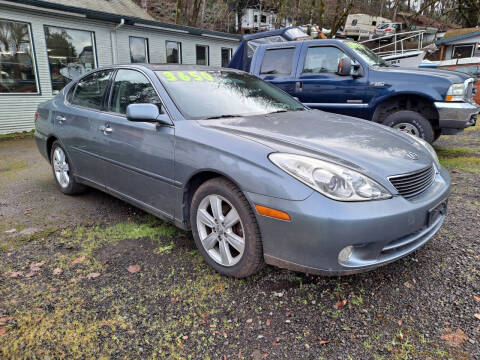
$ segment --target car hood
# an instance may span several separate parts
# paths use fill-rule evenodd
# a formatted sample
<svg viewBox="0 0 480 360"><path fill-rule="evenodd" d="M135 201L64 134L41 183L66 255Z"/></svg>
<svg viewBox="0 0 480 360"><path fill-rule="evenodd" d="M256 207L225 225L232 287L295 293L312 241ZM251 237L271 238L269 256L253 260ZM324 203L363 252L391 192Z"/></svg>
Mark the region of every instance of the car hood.
<svg viewBox="0 0 480 360"><path fill-rule="evenodd" d="M432 157L426 148L409 136L393 129L364 120L316 110L310 110L254 116L205 120L198 120L200 125L214 130L228 133L255 141L271 148L273 152L277 151L307 155L345 165L358 170L374 178L386 179L388 176L407 173L421 169L431 165L433 161Z"/></svg>
<svg viewBox="0 0 480 360"><path fill-rule="evenodd" d="M459 72L447 70L427 68L419 68L397 67L376 67L375 70L381 72L386 72L390 75L399 74L404 74L420 76L433 76L440 79L448 79L452 83L461 83L471 77L467 74Z"/></svg>

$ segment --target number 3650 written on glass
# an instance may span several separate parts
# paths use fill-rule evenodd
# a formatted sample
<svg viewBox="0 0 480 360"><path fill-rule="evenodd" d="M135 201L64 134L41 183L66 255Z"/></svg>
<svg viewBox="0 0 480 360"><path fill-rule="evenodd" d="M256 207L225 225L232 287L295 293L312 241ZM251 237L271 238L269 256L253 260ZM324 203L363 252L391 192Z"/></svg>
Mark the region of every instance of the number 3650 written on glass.
<svg viewBox="0 0 480 360"><path fill-rule="evenodd" d="M177 71L179 72L162 72L162 76L168 81L187 81L185 82L194 81L214 81L214 79L209 73L205 72L199 72L193 71L187 72L183 72Z"/></svg>

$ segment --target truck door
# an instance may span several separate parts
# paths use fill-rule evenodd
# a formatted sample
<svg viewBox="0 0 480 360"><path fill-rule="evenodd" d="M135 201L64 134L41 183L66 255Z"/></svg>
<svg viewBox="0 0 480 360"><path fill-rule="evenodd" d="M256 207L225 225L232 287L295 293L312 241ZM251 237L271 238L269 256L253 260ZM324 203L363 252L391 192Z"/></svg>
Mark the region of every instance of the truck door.
<svg viewBox="0 0 480 360"><path fill-rule="evenodd" d="M255 67L254 72L260 78L271 83L286 92L294 96L295 88L295 82L296 58L297 50L300 51L301 46L284 46L280 47L276 47L260 49L265 52L257 58L261 60L261 64L254 64Z"/></svg>
<svg viewBox="0 0 480 360"><path fill-rule="evenodd" d="M368 118L369 86L367 76L341 76L337 74L339 61L344 57L350 57L353 64L355 60L339 47L334 44L319 45L304 43L302 49L298 63L295 87L295 96L303 103L312 108L322 109L326 111L359 117Z"/></svg>

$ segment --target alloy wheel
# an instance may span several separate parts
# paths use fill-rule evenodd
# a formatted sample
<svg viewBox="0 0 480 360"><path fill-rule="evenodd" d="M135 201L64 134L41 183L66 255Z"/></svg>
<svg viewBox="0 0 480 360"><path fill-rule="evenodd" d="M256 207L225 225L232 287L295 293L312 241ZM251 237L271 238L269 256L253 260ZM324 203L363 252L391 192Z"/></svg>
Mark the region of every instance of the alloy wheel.
<svg viewBox="0 0 480 360"><path fill-rule="evenodd" d="M220 195L212 194L207 196L201 201L197 211L197 228L200 240L206 252L214 261L223 266L229 267L235 265L241 260L245 247L245 237L244 228L238 212L230 202Z"/></svg>
<svg viewBox="0 0 480 360"><path fill-rule="evenodd" d="M53 165L56 178L61 187L64 188L68 187L70 180L69 172L70 170L65 154L62 148L58 147L54 150L53 159Z"/></svg>

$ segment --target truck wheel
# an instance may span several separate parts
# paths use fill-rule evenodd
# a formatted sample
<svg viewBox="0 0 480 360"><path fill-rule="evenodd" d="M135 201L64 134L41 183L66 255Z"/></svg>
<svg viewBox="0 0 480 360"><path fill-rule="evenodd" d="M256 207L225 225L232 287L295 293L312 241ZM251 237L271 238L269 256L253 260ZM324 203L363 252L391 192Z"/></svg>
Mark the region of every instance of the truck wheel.
<svg viewBox="0 0 480 360"><path fill-rule="evenodd" d="M402 110L393 113L387 116L383 122L384 125L388 126L421 138L430 143L431 143L435 140L435 136L433 128L429 121L420 114L414 111Z"/></svg>
<svg viewBox="0 0 480 360"><path fill-rule="evenodd" d="M197 247L207 263L216 270L225 275L241 278L248 276L257 272L264 266L263 249L260 232L253 210L242 192L231 182L223 178L215 178L204 183L198 188L193 197L190 212L193 236Z"/></svg>
<svg viewBox="0 0 480 360"><path fill-rule="evenodd" d="M439 129L435 129L434 132L434 141L438 140L438 139L441 135L441 130Z"/></svg>

